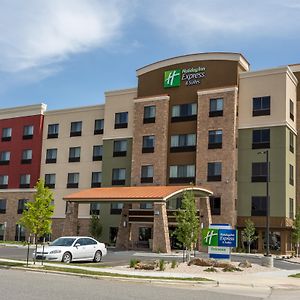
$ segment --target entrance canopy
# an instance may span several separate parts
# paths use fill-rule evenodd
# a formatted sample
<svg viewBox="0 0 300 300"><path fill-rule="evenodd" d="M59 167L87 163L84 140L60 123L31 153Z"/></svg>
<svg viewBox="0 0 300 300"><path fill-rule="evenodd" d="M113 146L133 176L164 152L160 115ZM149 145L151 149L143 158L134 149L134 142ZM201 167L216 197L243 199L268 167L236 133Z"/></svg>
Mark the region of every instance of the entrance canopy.
<svg viewBox="0 0 300 300"><path fill-rule="evenodd" d="M213 194L211 191L195 186L136 186L132 187L114 187L94 188L85 190L65 196L63 199L69 202L89 203L92 202L165 202L170 199L178 197L182 195L184 191L193 191L195 197L207 197Z"/></svg>

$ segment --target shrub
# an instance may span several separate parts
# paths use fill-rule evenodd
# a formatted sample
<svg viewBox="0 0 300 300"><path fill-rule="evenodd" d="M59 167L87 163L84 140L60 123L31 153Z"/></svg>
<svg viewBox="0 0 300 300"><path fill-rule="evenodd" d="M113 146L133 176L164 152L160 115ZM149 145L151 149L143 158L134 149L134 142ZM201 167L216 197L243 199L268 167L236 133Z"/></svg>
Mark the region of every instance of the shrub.
<svg viewBox="0 0 300 300"><path fill-rule="evenodd" d="M136 266L140 261L136 259L131 259L130 262L130 268L135 268Z"/></svg>
<svg viewBox="0 0 300 300"><path fill-rule="evenodd" d="M165 264L165 262L162 258L159 262L159 269L160 271L164 271L166 267Z"/></svg>
<svg viewBox="0 0 300 300"><path fill-rule="evenodd" d="M227 266L229 267L225 267L223 270L223 272L231 272L240 271L238 272L244 271L242 269L232 266Z"/></svg>
<svg viewBox="0 0 300 300"><path fill-rule="evenodd" d="M176 260L172 260L171 265L172 270L173 269L177 267L178 265L178 264Z"/></svg>
<svg viewBox="0 0 300 300"><path fill-rule="evenodd" d="M216 268L212 267L206 269L203 271L208 272L218 272Z"/></svg>

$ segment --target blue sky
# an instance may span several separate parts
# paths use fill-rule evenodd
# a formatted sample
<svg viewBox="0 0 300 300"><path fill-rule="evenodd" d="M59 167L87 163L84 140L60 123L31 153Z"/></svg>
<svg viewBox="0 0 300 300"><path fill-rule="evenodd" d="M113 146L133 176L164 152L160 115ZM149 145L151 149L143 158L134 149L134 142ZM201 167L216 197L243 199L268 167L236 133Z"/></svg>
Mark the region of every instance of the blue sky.
<svg viewBox="0 0 300 300"><path fill-rule="evenodd" d="M104 91L134 87L137 83L135 70L156 61L184 54L214 51L241 52L250 62L252 70L267 68L296 63L300 63L300 0L254 0L250 1L232 0L192 0L186 1L176 0L36 0L0 0L0 108L34 104L44 102L51 109L99 104L104 102Z"/></svg>

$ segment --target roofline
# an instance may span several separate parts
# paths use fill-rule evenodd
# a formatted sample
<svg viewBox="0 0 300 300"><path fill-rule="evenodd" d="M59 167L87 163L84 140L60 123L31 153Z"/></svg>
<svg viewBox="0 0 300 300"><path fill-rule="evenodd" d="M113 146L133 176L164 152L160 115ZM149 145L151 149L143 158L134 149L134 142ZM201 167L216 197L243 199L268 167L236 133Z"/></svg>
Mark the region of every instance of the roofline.
<svg viewBox="0 0 300 300"><path fill-rule="evenodd" d="M43 103L39 103L41 104L37 104L22 106L20 106L8 108L0 108L0 119L8 119L21 117L25 117L37 115L43 115L47 109L47 105Z"/></svg>
<svg viewBox="0 0 300 300"><path fill-rule="evenodd" d="M198 53L179 56L158 61L159 62L152 63L136 70L137 77L151 71L164 67L180 63L197 61L216 60L223 60L236 61L246 70L244 71L249 71L250 67L250 63L246 59L241 53L227 52L206 52L204 53Z"/></svg>
<svg viewBox="0 0 300 300"><path fill-rule="evenodd" d="M170 198L176 195L177 194L187 191L194 191L194 190L206 193L209 195L211 195L214 193L210 191L202 188L196 187L185 187L187 188L183 188L175 192L174 192L167 196L162 199L165 201L166 201Z"/></svg>
<svg viewBox="0 0 300 300"><path fill-rule="evenodd" d="M79 107L67 108L62 109L50 110L46 112L45 113L46 117L48 115L50 115L65 113L78 112L87 111L95 109L104 110L105 106L105 104L101 104L97 105L83 106Z"/></svg>

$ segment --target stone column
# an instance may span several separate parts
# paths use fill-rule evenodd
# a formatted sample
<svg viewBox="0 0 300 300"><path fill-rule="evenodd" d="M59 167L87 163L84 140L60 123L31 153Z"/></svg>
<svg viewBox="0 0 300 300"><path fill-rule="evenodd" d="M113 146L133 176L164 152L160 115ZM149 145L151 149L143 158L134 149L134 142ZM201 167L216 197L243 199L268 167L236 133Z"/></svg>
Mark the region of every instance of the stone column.
<svg viewBox="0 0 300 300"><path fill-rule="evenodd" d="M63 228L63 236L74 236L78 235L78 213L79 203L75 202L67 202L67 209L66 216Z"/></svg>
<svg viewBox="0 0 300 300"><path fill-rule="evenodd" d="M152 251L155 252L171 253L170 242L168 224L167 212L166 207L166 203L161 202L158 202L154 203L154 216L153 237L153 246Z"/></svg>
<svg viewBox="0 0 300 300"><path fill-rule="evenodd" d="M130 231L131 226L130 225L128 222L129 212L131 205L130 203L124 203L122 211L121 218L118 230L117 238L116 243L116 248L119 249L125 249L125 250L129 249L129 245Z"/></svg>

